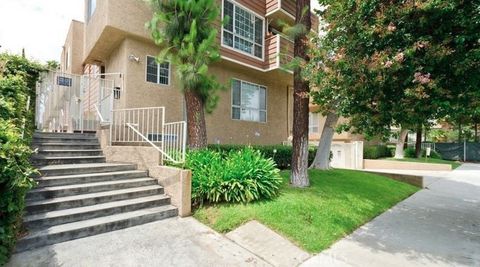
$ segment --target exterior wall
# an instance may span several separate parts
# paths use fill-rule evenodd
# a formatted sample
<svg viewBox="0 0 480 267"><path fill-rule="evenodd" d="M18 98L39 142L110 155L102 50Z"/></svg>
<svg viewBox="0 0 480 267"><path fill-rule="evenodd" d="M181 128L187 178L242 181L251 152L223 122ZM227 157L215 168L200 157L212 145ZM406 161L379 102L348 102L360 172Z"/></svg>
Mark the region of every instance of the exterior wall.
<svg viewBox="0 0 480 267"><path fill-rule="evenodd" d="M75 74L79 75L83 73L82 63L83 59L84 27L84 23L72 19L62 52L61 56L60 65L60 69L62 72ZM67 59L66 58L68 53L68 62L70 63L66 64Z"/></svg>
<svg viewBox="0 0 480 267"><path fill-rule="evenodd" d="M206 115L207 131L210 143L276 144L286 141L291 131L291 87L293 83L292 76L285 72L280 71L264 73L226 61L222 61L210 67L210 71L227 89L219 93L220 99L214 113ZM111 55L106 63L106 72L125 72L121 96L115 108L155 107L162 106L166 107L166 118L168 122L185 120L184 100L180 90L180 84L174 73L176 68L171 65L171 78L168 86L146 82L146 55L156 56L160 49L152 44L133 39L126 39ZM231 120L231 81L232 77L267 87L267 123ZM139 62L127 60L129 55L133 55L139 58Z"/></svg>
<svg viewBox="0 0 480 267"><path fill-rule="evenodd" d="M164 106L166 109L166 114L167 122L184 121L184 101L183 96L178 88L180 87L178 80L174 74L175 70L175 66L171 65L170 83L169 86L152 83L146 81L146 55L156 56L160 51L158 47L148 42L143 42L133 39L124 40L126 53L124 57L126 69L125 72L125 87L122 93L125 102L123 107L127 108L148 107L153 107ZM128 61L128 55L134 55L140 59L138 63L133 61Z"/></svg>
<svg viewBox="0 0 480 267"><path fill-rule="evenodd" d="M227 89L220 93L220 100L216 108L213 113L206 116L208 141L209 143L262 144L280 144L288 139L291 129L291 124L289 119L291 111L289 87L293 84L293 79L290 74L280 71L264 73L234 64L223 61L209 68L210 70ZM231 102L232 100L230 83L233 78L265 86L267 87L267 123L232 120L231 115Z"/></svg>

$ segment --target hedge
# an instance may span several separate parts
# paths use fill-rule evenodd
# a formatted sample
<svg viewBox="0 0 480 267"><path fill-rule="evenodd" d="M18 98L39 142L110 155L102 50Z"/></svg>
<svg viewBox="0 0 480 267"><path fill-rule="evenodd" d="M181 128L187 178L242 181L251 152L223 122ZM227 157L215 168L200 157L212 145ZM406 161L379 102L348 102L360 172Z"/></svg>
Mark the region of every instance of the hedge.
<svg viewBox="0 0 480 267"><path fill-rule="evenodd" d="M264 145L266 146L258 145L253 145L252 148L261 152L265 157L273 159L279 169L290 169L291 165L292 155L292 147L283 145ZM208 148L212 150L218 151L224 153L228 153L233 150L236 151L240 150L246 147L246 145L242 145L216 144L214 145L209 145ZM316 148L309 148L309 165L313 162L316 152Z"/></svg>
<svg viewBox="0 0 480 267"><path fill-rule="evenodd" d="M390 149L390 148L385 145L373 145L369 146L365 146L364 148L363 155L364 159L376 159L383 158L392 157L392 153Z"/></svg>
<svg viewBox="0 0 480 267"><path fill-rule="evenodd" d="M14 247L21 228L21 219L24 208L26 193L36 184L30 177L35 171L30 164L29 159L32 153L30 142L34 128L35 84L42 70L41 66L22 57L8 54L0 54L0 267L6 263ZM30 108L26 107L30 96Z"/></svg>

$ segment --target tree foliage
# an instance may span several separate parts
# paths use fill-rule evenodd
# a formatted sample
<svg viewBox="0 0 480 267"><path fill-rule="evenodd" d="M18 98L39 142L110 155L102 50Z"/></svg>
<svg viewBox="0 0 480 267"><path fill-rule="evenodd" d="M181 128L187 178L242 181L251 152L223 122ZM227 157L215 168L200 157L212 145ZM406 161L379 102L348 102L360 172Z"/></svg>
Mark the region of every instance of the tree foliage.
<svg viewBox="0 0 480 267"><path fill-rule="evenodd" d="M343 128L363 133L369 136L389 136L391 126L410 128L427 124L433 120L457 113L460 108L474 103L472 97L478 97L480 73L480 9L478 1L455 0L451 1L426 0L388 1L369 0L361 1L338 0L319 0L320 4L327 7L321 14L325 24L323 29L326 34L316 39L311 50L312 63L306 69L307 74L319 90L313 93L314 102L320 105L324 113L334 110L350 120Z"/></svg>

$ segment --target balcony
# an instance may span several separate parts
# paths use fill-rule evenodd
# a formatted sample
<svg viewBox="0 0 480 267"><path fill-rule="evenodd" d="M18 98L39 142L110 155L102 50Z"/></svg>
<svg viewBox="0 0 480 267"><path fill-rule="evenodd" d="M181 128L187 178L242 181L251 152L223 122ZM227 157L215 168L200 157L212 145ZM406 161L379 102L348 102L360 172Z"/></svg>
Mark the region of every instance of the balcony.
<svg viewBox="0 0 480 267"><path fill-rule="evenodd" d="M288 24L293 24L295 21L296 5L295 0L266 0L266 17L275 21L282 21Z"/></svg>
<svg viewBox="0 0 480 267"><path fill-rule="evenodd" d="M296 8L296 4L295 0L266 0L266 17L271 20L274 27L280 28L279 22L282 22L291 25L295 23ZM318 32L319 19L316 15L312 13L311 16L312 30Z"/></svg>
<svg viewBox="0 0 480 267"><path fill-rule="evenodd" d="M265 70L270 71L280 69L285 69L286 65L293 59L294 49L294 43L283 36L279 34L276 35L272 35L266 38L265 43L266 47L265 54ZM286 70L290 73L291 71Z"/></svg>

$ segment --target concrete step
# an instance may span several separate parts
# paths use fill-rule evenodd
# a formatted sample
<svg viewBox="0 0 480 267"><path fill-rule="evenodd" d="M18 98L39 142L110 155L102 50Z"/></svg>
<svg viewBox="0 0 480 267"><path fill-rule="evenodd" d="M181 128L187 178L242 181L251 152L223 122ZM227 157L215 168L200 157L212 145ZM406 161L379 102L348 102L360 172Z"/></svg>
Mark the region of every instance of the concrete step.
<svg viewBox="0 0 480 267"><path fill-rule="evenodd" d="M16 252L19 252L43 246L80 238L125 228L175 216L178 214L178 209L170 205L166 205L164 206L144 209L86 220L75 222L54 226L38 231L32 232L28 235L17 242Z"/></svg>
<svg viewBox="0 0 480 267"><path fill-rule="evenodd" d="M72 143L67 142L45 143L37 143L33 142L32 145L33 149L38 148L40 152L40 150L77 150L96 149L100 149L100 145L98 142Z"/></svg>
<svg viewBox="0 0 480 267"><path fill-rule="evenodd" d="M34 138L52 137L57 138L61 138L65 137L67 138L84 137L88 137L92 138L96 137L95 133L64 133L46 132L35 132L33 135Z"/></svg>
<svg viewBox="0 0 480 267"><path fill-rule="evenodd" d="M110 172L102 173L97 173L79 174L59 176L42 177L34 179L38 182L38 188L52 186L57 186L77 184L90 183L108 181L128 179L136 178L147 177L148 175L147 171L135 170L129 171Z"/></svg>
<svg viewBox="0 0 480 267"><path fill-rule="evenodd" d="M103 154L102 150L100 149L92 149L88 150L40 150L38 151L38 155L42 156L51 157L60 157L81 156L99 156Z"/></svg>
<svg viewBox="0 0 480 267"><path fill-rule="evenodd" d="M64 136L57 136L59 137L51 136L42 136L34 137L33 140L34 143L49 143L68 142L76 143L83 142L98 142L98 138L95 136L79 136L75 135L69 136L70 135L66 135Z"/></svg>
<svg viewBox="0 0 480 267"><path fill-rule="evenodd" d="M163 195L153 195L155 196L150 196L133 199L129 199L90 206L54 211L27 216L23 220L25 226L30 230L35 230L44 229L47 227L84 220L126 212L142 209L161 206L170 204L170 197Z"/></svg>
<svg viewBox="0 0 480 267"><path fill-rule="evenodd" d="M27 202L25 210L26 210L28 215L36 214L58 210L75 208L109 202L155 195L164 193L163 187L156 185L152 185L150 186L144 186L140 187L117 190L87 194L75 195L76 196L61 197L50 199Z"/></svg>
<svg viewBox="0 0 480 267"><path fill-rule="evenodd" d="M128 171L136 169L136 165L132 164L114 163L92 163L90 164L73 164L57 165L43 166L38 168L42 176L47 177L53 176L76 175L82 174L103 173L109 172Z"/></svg>
<svg viewBox="0 0 480 267"><path fill-rule="evenodd" d="M52 165L69 164L75 164L96 163L103 163L107 162L105 156L80 156L58 157L47 157L40 155L36 155L31 158L31 162L33 165L40 166Z"/></svg>
<svg viewBox="0 0 480 267"><path fill-rule="evenodd" d="M26 201L35 201L44 199L48 199L78 195L84 194L88 194L107 191L116 190L139 187L145 186L158 185L157 181L153 179L148 177L144 178L127 179L116 181L109 181L90 183L79 184L71 185L67 185L34 189L27 193Z"/></svg>
<svg viewBox="0 0 480 267"><path fill-rule="evenodd" d="M98 156L79 156L57 157L46 157L42 155L36 155L31 158L31 163L36 166L56 165L69 164L76 164L99 163L104 163L106 162L106 158L102 155Z"/></svg>

